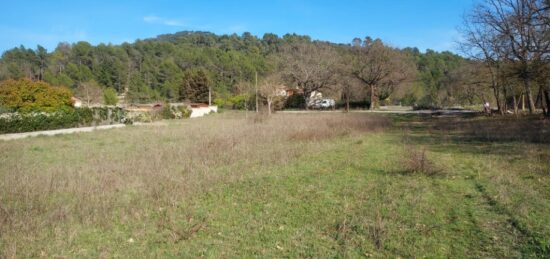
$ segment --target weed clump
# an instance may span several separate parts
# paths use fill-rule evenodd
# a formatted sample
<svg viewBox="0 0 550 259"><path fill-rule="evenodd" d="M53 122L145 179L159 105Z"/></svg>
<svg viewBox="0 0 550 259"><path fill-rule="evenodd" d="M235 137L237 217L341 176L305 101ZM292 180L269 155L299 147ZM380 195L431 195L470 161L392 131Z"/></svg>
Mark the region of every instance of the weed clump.
<svg viewBox="0 0 550 259"><path fill-rule="evenodd" d="M408 146L405 150L404 155L403 162L405 166L405 172L415 174L419 174L429 176L434 176L442 172L437 167L433 161L427 156L427 152L425 148L420 149Z"/></svg>

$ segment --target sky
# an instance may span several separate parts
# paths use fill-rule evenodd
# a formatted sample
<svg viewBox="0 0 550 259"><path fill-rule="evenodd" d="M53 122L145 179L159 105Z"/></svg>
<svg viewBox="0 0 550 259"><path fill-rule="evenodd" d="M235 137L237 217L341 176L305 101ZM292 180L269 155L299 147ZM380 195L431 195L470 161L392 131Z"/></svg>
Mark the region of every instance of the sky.
<svg viewBox="0 0 550 259"><path fill-rule="evenodd" d="M395 47L418 47L422 52L427 49L456 51L460 35L457 29L461 25L464 14L472 8L475 0L338 0L332 1L316 0L288 0L256 1L241 0L224 1L216 0L207 1L183 0L178 1L158 0L153 1L123 0L70 1L62 0L0 0L3 11L0 17L0 53L21 45L32 48L39 44L52 52L59 42L70 42L87 41L93 44L106 43L118 44L180 31L207 31L219 34L227 34L249 32L260 37L267 31L281 36L287 33L293 33L309 35L314 39L342 43L350 43L354 37L363 38L367 36L379 38Z"/></svg>

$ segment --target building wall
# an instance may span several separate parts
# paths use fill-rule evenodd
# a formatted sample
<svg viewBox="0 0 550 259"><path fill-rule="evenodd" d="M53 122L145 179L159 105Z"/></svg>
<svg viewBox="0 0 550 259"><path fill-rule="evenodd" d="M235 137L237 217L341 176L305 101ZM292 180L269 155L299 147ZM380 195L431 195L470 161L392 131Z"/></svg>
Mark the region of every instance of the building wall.
<svg viewBox="0 0 550 259"><path fill-rule="evenodd" d="M190 118L193 118L202 117L212 112L217 113L218 107L216 106L207 106L209 107L192 108L192 112L190 116Z"/></svg>

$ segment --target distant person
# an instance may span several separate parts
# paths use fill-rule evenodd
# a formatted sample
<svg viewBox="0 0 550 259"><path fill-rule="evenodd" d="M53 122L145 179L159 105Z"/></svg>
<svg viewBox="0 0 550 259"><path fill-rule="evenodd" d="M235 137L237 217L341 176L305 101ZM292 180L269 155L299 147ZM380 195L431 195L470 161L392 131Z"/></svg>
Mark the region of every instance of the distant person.
<svg viewBox="0 0 550 259"><path fill-rule="evenodd" d="M491 114L491 110L489 102L485 102L484 105L484 112L487 114Z"/></svg>

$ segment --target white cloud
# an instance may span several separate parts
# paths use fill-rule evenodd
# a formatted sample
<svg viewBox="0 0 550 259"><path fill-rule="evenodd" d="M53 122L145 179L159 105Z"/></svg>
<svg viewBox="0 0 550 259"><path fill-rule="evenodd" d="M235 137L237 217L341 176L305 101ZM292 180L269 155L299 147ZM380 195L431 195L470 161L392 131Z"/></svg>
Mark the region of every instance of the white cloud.
<svg viewBox="0 0 550 259"><path fill-rule="evenodd" d="M157 16L153 15L151 15L143 17L143 21L153 24L159 24L168 26L179 27L184 27L185 25L182 21L175 19L171 19Z"/></svg>

